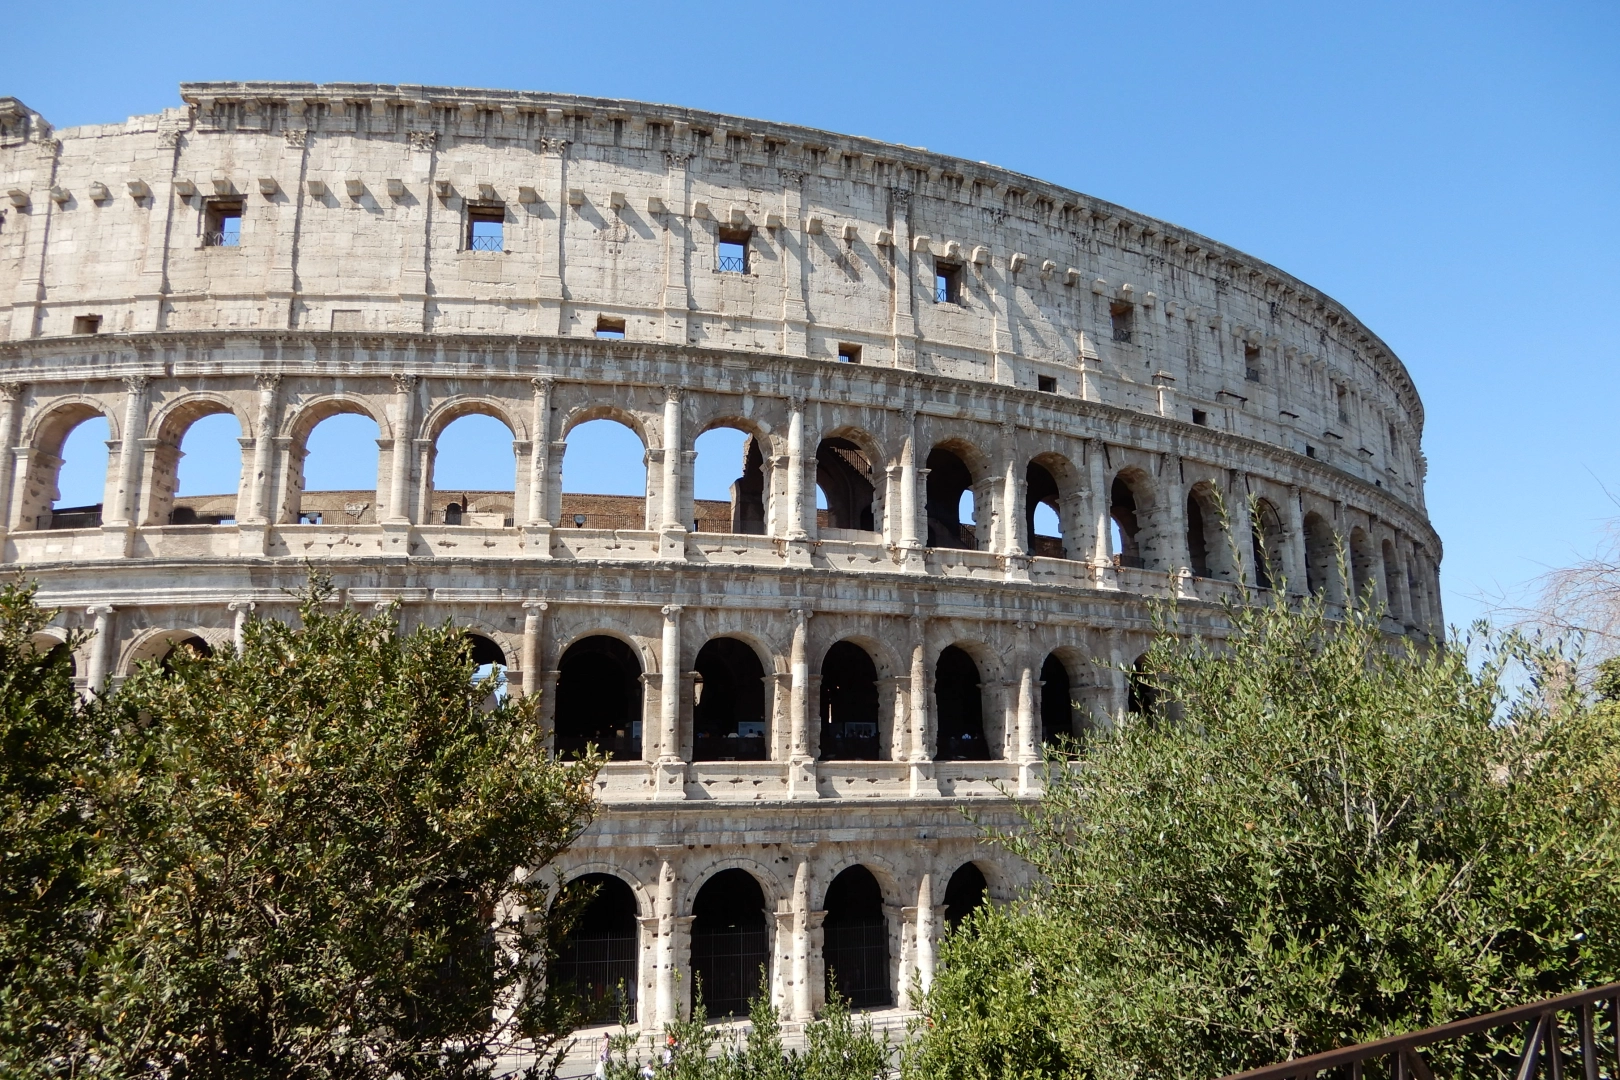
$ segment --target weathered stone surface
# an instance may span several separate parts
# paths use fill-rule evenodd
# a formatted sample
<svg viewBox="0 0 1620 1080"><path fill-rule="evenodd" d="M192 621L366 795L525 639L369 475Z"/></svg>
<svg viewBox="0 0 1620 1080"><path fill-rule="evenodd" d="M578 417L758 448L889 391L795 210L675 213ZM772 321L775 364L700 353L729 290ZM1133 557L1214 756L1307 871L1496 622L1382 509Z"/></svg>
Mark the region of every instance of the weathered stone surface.
<svg viewBox="0 0 1620 1080"><path fill-rule="evenodd" d="M1320 588L1346 603L1331 554L1335 535L1348 544L1355 588L1389 604L1391 633L1437 633L1439 542L1423 511L1422 406L1400 361L1346 309L1283 271L1170 224L995 167L823 132L636 102L412 86L202 83L182 86L186 109L60 133L12 98L0 102L0 414L3 559L36 575L64 623L101 631L76 660L88 691L193 635L225 648L243 617L284 615L309 559L330 570L349 604L401 603L406 624L454 619L501 650L514 692L540 693L549 721L564 652L592 634L624 641L642 672L640 760L615 760L599 781L606 812L566 860L567 873L610 872L632 885L641 917L640 1019L667 1019L689 996L687 937L695 892L721 868L747 868L765 892L776 1000L801 1017L821 1001L820 911L830 881L849 864L865 864L883 886L896 994L930 969L947 880L971 859L1003 897L1022 879L957 813L969 801L995 826L1012 821L999 792L1034 793L1048 657L1071 683L1064 729L1121 722L1131 705L1124 673L1151 630L1144 597L1177 595L1190 626L1220 633L1219 602L1256 576L1250 535L1263 535L1291 589ZM744 641L764 671L764 760L693 761L697 654L720 636ZM562 449L571 427L603 416L627 423L648 447L646 500L561 494ZM841 641L864 650L877 674L876 760L823 761L820 684L827 652ZM448 422L477 411L512 430L517 466L512 491L434 492L434 442ZM374 418L382 447L376 491L303 493L304 441L315 423L340 411ZM243 483L237 497L174 498L178 444L193 420L226 410L243 431ZM70 428L99 413L110 421L110 464L100 523L53 517L58 455ZM935 666L952 645L977 666L987 761L937 760ZM758 492L733 506L692 499L693 441L717 424L745 429L758 449ZM1030 536L1032 502L1055 510L1062 536ZM845 510L815 510L816 485L854 492ZM239 206L240 244L206 236ZM501 223L497 250L477 250L476 222ZM961 489L973 492L974 521L952 522ZM1234 513L1230 546L1214 509L1217 494ZM1248 496L1263 499L1264 521L1249 522Z"/></svg>

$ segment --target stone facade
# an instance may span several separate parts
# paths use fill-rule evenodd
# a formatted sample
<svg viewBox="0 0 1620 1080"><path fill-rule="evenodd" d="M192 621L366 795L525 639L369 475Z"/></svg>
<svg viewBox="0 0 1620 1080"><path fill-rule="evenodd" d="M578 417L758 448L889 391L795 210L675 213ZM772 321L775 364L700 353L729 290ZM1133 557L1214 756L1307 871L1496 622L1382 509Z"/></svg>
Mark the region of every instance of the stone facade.
<svg viewBox="0 0 1620 1080"><path fill-rule="evenodd" d="M1133 706L1126 670L1151 631L1146 598L1176 595L1190 624L1220 634L1220 605L1242 582L1384 601L1392 635L1439 632L1438 541L1423 510L1422 405L1400 360L1340 304L1278 269L1189 231L1028 177L907 147L664 106L566 96L366 84L185 83L182 109L59 133L15 99L0 99L0 432L0 510L5 562L26 567L66 625L98 630L76 663L89 693L190 637L225 648L249 614L281 617L309 559L327 568L355 606L401 601L406 624L454 619L500 652L513 693L539 693L552 723L570 648L589 639L620 641L638 669L639 744L601 774L602 817L564 861L566 873L617 876L636 896L638 1018L656 1024L685 1008L697 891L722 869L746 869L764 896L772 994L790 1016L807 1017L822 1001L825 896L839 871L861 864L880 884L892 994L930 977L950 879L971 860L1000 897L1022 878L958 812L971 802L991 828L1013 820L1001 793L1034 794L1042 736L1120 722ZM717 638L741 641L763 672L765 722L754 759L702 750L700 650ZM495 416L511 430L518 464L511 492L468 492L460 525L430 482L438 433L468 412ZM562 495L561 458L571 428L598 417L626 423L647 447L646 500ZM377 491L303 493L304 441L316 422L340 412L365 413L381 430ZM175 500L180 438L194 420L230 411L244 435L238 495ZM756 515L692 498L693 440L718 425L743 428L758 451ZM827 657L842 642L868 657L876 734L859 761L828 752ZM52 517L62 443L72 427L99 414L110 424L107 491L95 518ZM977 751L942 751L941 715ZM1033 536L1035 504L1054 511L1059 535ZM963 729L960 695L977 696L978 728ZM815 490L837 484L839 508L816 511ZM1334 539L1347 546L1352 582L1339 581Z"/></svg>

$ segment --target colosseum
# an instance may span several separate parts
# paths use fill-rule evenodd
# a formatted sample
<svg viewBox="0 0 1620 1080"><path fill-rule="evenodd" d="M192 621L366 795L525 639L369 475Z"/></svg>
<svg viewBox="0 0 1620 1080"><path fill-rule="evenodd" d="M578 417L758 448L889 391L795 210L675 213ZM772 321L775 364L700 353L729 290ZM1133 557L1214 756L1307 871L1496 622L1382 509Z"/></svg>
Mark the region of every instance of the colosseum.
<svg viewBox="0 0 1620 1080"><path fill-rule="evenodd" d="M603 812L561 867L602 887L555 972L596 989L603 1020L622 1002L645 1027L683 1014L700 979L710 1015L734 1014L761 988L793 1019L815 1015L831 979L861 1009L900 1008L932 975L939 936L976 903L1016 892L1022 871L977 839L1040 789L1042 743L1123 722L1138 705L1129 671L1149 638L1152 598L1176 597L1187 625L1219 635L1223 605L1241 586L1383 602L1390 635L1438 634L1440 544L1424 512L1423 406L1400 359L1342 305L1281 270L1191 231L986 163L788 125L620 100L400 84L183 83L179 109L60 132L15 98L0 98L0 364L0 523L4 562L37 579L61 626L94 629L74 667L87 695L177 648L228 649L248 617L287 617L309 561L329 571L348 605L397 607L404 624L461 624L501 694L536 694L559 753L593 742L614 754L598 779ZM576 428L607 421L638 439L643 495L570 490L563 463ZM346 413L376 424L375 489L306 491L312 431ZM186 494L177 483L188 429L216 413L238 426L241 466L234 494ZM440 436L472 415L505 425L489 484L473 492L435 488ZM101 423L104 495L65 506L58 489L73 430ZM729 498L701 497L693 485L698 438L721 428L738 438Z"/></svg>

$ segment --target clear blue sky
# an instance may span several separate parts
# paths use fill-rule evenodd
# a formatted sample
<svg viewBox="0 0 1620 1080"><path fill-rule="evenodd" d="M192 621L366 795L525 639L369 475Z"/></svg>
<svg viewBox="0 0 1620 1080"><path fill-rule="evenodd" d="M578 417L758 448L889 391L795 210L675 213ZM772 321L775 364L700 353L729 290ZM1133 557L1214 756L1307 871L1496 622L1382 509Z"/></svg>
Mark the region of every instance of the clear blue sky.
<svg viewBox="0 0 1620 1080"><path fill-rule="evenodd" d="M560 91L670 102L905 142L1030 173L1196 229L1281 266L1344 302L1398 351L1428 407L1429 509L1446 545L1443 578L1448 617L1472 618L1479 594L1512 586L1593 546L1620 483L1615 441L1620 325L1620 6L1613 3L1103 4L648 4L626 1L607 6L535 3L478 9L440 4L147 7L93 3L23 5L9 13L0 92L19 96L59 126L109 121L178 104L178 81L234 78L406 82Z"/></svg>

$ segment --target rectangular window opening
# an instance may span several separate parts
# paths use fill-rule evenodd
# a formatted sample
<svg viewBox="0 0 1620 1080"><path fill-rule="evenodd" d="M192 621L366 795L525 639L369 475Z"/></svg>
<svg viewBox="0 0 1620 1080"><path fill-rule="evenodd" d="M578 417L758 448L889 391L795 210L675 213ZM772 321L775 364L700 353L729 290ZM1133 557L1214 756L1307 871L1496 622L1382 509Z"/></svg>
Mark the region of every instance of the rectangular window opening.
<svg viewBox="0 0 1620 1080"><path fill-rule="evenodd" d="M1206 411L1196 408L1192 410L1192 421L1195 425L1204 426L1208 426L1208 415Z"/></svg>
<svg viewBox="0 0 1620 1080"><path fill-rule="evenodd" d="M241 227L244 205L241 199L226 200L209 200L205 205L203 244L210 247L236 247L240 245Z"/></svg>
<svg viewBox="0 0 1620 1080"><path fill-rule="evenodd" d="M961 279L962 269L960 265L951 263L937 262L935 268L935 302L942 303L961 304Z"/></svg>
<svg viewBox="0 0 1620 1080"><path fill-rule="evenodd" d="M101 316L97 315L74 316L71 332L75 335L94 335L98 333L101 323Z"/></svg>
<svg viewBox="0 0 1620 1080"><path fill-rule="evenodd" d="M485 204L468 206L468 220L467 251L504 252L504 227L505 211L504 204Z"/></svg>
<svg viewBox="0 0 1620 1080"><path fill-rule="evenodd" d="M1245 377L1246 381L1257 383L1261 382L1261 351L1259 347L1250 345L1245 347L1244 353L1245 363Z"/></svg>
<svg viewBox="0 0 1620 1080"><path fill-rule="evenodd" d="M839 363L859 364L861 360L861 347L857 345L839 344L837 356Z"/></svg>
<svg viewBox="0 0 1620 1080"><path fill-rule="evenodd" d="M751 231L744 229L723 228L719 231L717 251L717 268L720 272L745 274L749 272L748 253L751 236Z"/></svg>
<svg viewBox="0 0 1620 1080"><path fill-rule="evenodd" d="M1113 341L1120 343L1131 343L1133 338L1134 324L1134 305L1126 301L1115 301L1110 304L1110 316Z"/></svg>
<svg viewBox="0 0 1620 1080"><path fill-rule="evenodd" d="M1317 450L1314 446L1308 445L1305 448L1306 456L1313 459L1317 457Z"/></svg>
<svg viewBox="0 0 1620 1080"><path fill-rule="evenodd" d="M623 340L626 335L626 319L602 316L597 319L595 330L595 337L602 339Z"/></svg>
<svg viewBox="0 0 1620 1080"><path fill-rule="evenodd" d="M1055 376L1039 375L1037 378L1037 387L1040 392L1051 393L1057 393L1057 380Z"/></svg>

